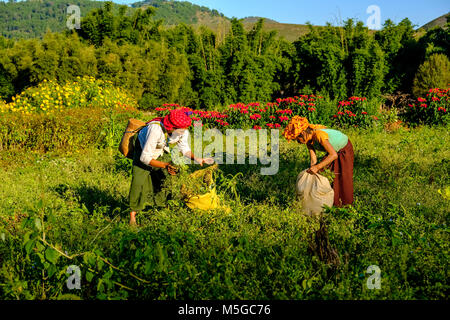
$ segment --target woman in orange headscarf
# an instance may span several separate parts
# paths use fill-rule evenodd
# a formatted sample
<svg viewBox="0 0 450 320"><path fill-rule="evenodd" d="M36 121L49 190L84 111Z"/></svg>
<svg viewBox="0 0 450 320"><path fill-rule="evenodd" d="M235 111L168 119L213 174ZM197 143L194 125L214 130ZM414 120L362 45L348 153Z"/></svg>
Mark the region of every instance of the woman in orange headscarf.
<svg viewBox="0 0 450 320"><path fill-rule="evenodd" d="M322 125L318 125L310 124L306 118L298 116L294 116L286 128L283 134L288 141L295 140L301 144L306 144L310 154L311 166L307 172L315 174L326 168L330 168L335 173L335 178L333 182L334 196L334 206L341 206L353 203L353 168L354 156L353 147L347 136L338 130L328 129ZM317 164L316 150L327 152L327 155Z"/></svg>

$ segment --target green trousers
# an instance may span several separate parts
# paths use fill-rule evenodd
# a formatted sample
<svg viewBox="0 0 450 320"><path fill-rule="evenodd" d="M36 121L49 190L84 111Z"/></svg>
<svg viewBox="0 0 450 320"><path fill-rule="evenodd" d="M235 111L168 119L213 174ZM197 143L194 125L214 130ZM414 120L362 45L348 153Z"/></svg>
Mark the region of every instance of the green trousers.
<svg viewBox="0 0 450 320"><path fill-rule="evenodd" d="M143 164L140 160L140 157L142 152L137 133L132 137L134 145L134 149L131 186L129 194L129 206L132 211L138 212L144 210L148 206L153 208L158 207L165 207L168 199L169 199L169 195L166 190L162 190L162 185L165 178L169 175L165 169L151 167L151 166ZM166 153L158 161L170 162L170 154Z"/></svg>

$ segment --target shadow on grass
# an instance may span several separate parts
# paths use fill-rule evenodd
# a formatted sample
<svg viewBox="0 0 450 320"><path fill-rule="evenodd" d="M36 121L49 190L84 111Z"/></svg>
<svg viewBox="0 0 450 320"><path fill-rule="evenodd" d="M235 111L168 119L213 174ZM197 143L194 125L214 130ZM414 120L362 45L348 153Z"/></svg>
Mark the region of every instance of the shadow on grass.
<svg viewBox="0 0 450 320"><path fill-rule="evenodd" d="M263 175L260 169L270 167L272 164L261 164L258 159L258 164L249 164L249 159L245 158L245 164L228 164L224 163L219 165L219 169L223 172L223 176L227 178L222 182L222 186L218 180L219 189L225 187L232 176L238 175L236 178L235 188L240 197L242 203L263 202L270 200L274 204L284 206L289 206L295 198L295 184L297 176L300 172L308 166L304 158L296 160L286 159L280 154L278 171L272 175Z"/></svg>
<svg viewBox="0 0 450 320"><path fill-rule="evenodd" d="M128 200L122 196L116 196L105 190L102 190L94 186L83 185L72 188L65 184L61 184L53 188L53 191L66 200L72 199L78 203L85 206L89 212L100 211L104 216L113 217L113 213L115 209L119 209L122 213L128 210Z"/></svg>

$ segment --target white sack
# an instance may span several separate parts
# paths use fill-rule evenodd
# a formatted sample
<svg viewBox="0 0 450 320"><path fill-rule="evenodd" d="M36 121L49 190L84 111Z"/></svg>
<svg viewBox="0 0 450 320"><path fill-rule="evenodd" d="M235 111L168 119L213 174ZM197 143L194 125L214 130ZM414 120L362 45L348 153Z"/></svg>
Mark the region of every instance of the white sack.
<svg viewBox="0 0 450 320"><path fill-rule="evenodd" d="M296 188L298 199L301 201L303 208L307 214L312 215L320 214L324 208L321 208L325 205L332 207L334 200L334 192L327 178L321 175L317 174L311 174L304 170L298 175L296 184Z"/></svg>

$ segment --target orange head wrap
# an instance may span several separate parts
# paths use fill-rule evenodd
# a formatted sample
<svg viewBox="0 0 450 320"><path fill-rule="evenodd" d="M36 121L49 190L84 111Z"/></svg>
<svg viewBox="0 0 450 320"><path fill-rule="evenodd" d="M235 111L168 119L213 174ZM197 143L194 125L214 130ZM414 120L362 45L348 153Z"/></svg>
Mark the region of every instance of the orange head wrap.
<svg viewBox="0 0 450 320"><path fill-rule="evenodd" d="M298 116L294 116L289 123L285 129L283 134L286 139L289 140L295 140L302 132L308 128L315 129L322 129L326 128L326 127L322 125L318 125L310 124L307 119L308 118Z"/></svg>

